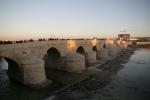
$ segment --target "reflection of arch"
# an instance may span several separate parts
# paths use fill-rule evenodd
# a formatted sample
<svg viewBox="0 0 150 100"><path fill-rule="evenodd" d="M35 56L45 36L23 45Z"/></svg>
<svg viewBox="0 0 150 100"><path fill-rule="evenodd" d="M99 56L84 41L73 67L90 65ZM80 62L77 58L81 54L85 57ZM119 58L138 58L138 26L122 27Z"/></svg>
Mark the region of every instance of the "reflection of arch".
<svg viewBox="0 0 150 100"><path fill-rule="evenodd" d="M96 52L97 52L97 47L95 46L93 46L92 50Z"/></svg>
<svg viewBox="0 0 150 100"><path fill-rule="evenodd" d="M48 67L52 67L50 68L55 67L59 67L60 65L61 59L61 55L59 51L57 50L59 49L57 49L53 47L49 49L48 48L47 55L44 60L45 60L45 66Z"/></svg>
<svg viewBox="0 0 150 100"><path fill-rule="evenodd" d="M106 44L103 44L103 48L106 48Z"/></svg>
<svg viewBox="0 0 150 100"><path fill-rule="evenodd" d="M81 46L79 46L76 51L76 52L81 54L84 55L85 55L85 51L83 47Z"/></svg>

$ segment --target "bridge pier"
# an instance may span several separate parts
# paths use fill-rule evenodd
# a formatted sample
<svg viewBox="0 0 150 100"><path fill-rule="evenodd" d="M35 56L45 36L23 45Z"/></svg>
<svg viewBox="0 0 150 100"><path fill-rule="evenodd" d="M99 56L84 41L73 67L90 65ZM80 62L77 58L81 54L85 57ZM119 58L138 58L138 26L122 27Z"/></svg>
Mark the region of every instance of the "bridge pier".
<svg viewBox="0 0 150 100"><path fill-rule="evenodd" d="M49 82L46 78L44 66L44 63L42 62L37 62L33 64L24 64L23 67L23 75L24 73L23 77L24 75L23 79L23 83L27 85L30 85L34 87L44 87L48 85L48 83L49 83L53 82L49 80Z"/></svg>
<svg viewBox="0 0 150 100"><path fill-rule="evenodd" d="M121 41L121 44L123 48L127 48L128 47L128 43L123 41L122 43Z"/></svg>
<svg viewBox="0 0 150 100"><path fill-rule="evenodd" d="M90 64L98 62L97 61L96 56L96 52L95 51L91 51L85 54L86 62L86 63Z"/></svg>
<svg viewBox="0 0 150 100"><path fill-rule="evenodd" d="M57 59L49 59L48 54L45 54L44 58L45 62L45 66L47 70L55 69L69 72L76 73L81 73L86 69L85 64L85 56L81 54L77 53L69 53ZM52 61L54 60L58 61L56 62Z"/></svg>
<svg viewBox="0 0 150 100"><path fill-rule="evenodd" d="M101 49L97 51L97 57L98 59L107 60L109 59L108 53L108 49L104 48L101 48Z"/></svg>
<svg viewBox="0 0 150 100"><path fill-rule="evenodd" d="M44 64L45 63L41 60L43 59L38 59L38 57L31 56L29 57L27 56L25 57L20 56L16 58L19 60L17 60L18 62L14 67L14 64L10 63L8 64L10 65L8 69L8 75L10 79L17 81L25 85L27 85L31 87L38 88L42 88L47 86L53 82L51 81L46 79Z"/></svg>
<svg viewBox="0 0 150 100"><path fill-rule="evenodd" d="M68 72L77 73L81 73L86 69L85 62L85 56L81 54L77 53L73 53L75 54L69 54L62 58L63 66L64 70Z"/></svg>
<svg viewBox="0 0 150 100"><path fill-rule="evenodd" d="M111 57L115 57L117 54L117 50L115 45L111 44L110 44L108 48L108 55Z"/></svg>

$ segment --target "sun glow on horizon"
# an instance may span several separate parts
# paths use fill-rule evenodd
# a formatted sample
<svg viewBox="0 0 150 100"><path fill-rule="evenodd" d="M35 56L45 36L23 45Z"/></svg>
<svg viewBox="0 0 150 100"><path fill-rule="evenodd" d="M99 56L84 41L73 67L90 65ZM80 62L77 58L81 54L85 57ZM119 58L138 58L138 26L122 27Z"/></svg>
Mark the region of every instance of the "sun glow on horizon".
<svg viewBox="0 0 150 100"><path fill-rule="evenodd" d="M109 1L105 0L56 0L58 1L52 0L14 0L0 0L0 13L1 11L0 18L0 40L22 40L27 39L50 38L91 38L98 37L96 38L111 37L115 37L114 34L118 34L120 31L126 29L127 33L131 33L131 36L136 37L142 36L146 37L150 37L150 27L149 29L150 24L149 20L150 16L150 0L120 0L116 1L110 0Z"/></svg>

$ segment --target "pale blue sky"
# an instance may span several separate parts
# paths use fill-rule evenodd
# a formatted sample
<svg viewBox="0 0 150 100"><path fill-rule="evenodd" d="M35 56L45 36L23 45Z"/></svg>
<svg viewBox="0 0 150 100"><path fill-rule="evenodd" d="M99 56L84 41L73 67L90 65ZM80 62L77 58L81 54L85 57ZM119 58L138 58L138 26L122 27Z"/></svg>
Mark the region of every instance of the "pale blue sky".
<svg viewBox="0 0 150 100"><path fill-rule="evenodd" d="M0 40L5 39L17 39L38 38L42 38L40 37L48 38L52 36L59 37L91 37L95 36L100 37L107 37L114 36L122 30L125 30L133 36L150 36L150 0L0 0Z"/></svg>

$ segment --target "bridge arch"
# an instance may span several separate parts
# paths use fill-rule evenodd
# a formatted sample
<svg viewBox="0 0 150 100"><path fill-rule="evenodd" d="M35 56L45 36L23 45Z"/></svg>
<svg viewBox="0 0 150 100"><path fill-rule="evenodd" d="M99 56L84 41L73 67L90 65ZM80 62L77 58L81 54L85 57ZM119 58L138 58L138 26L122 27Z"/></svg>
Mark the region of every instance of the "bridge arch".
<svg viewBox="0 0 150 100"><path fill-rule="evenodd" d="M53 47L51 47L51 48L47 50L47 52L48 56L52 58L57 59L61 57L61 54L58 49L57 49Z"/></svg>
<svg viewBox="0 0 150 100"><path fill-rule="evenodd" d="M8 70L8 62L4 57L0 57L0 71L3 70Z"/></svg>
<svg viewBox="0 0 150 100"><path fill-rule="evenodd" d="M76 51L76 52L81 54L84 55L86 54L85 49L81 46L79 46Z"/></svg>
<svg viewBox="0 0 150 100"><path fill-rule="evenodd" d="M96 52L97 52L97 47L95 46L93 46L92 50Z"/></svg>
<svg viewBox="0 0 150 100"><path fill-rule="evenodd" d="M23 76L22 71L19 66L19 63L18 63L14 60L10 58L6 57L1 57L2 60L6 62L3 62L6 64L4 66L8 68L4 70L7 70L9 72L7 73L10 79L18 81L16 80L19 80L23 78Z"/></svg>
<svg viewBox="0 0 150 100"><path fill-rule="evenodd" d="M15 62L15 61L11 59L6 57L1 57L5 59L8 64L8 67L15 67L20 66L16 63L18 62Z"/></svg>
<svg viewBox="0 0 150 100"><path fill-rule="evenodd" d="M107 47L105 43L102 45L102 48L106 48Z"/></svg>
<svg viewBox="0 0 150 100"><path fill-rule="evenodd" d="M54 47L52 47L48 49L46 55L44 56L45 66L47 68L56 68L61 66L61 55L60 51L56 48Z"/></svg>

